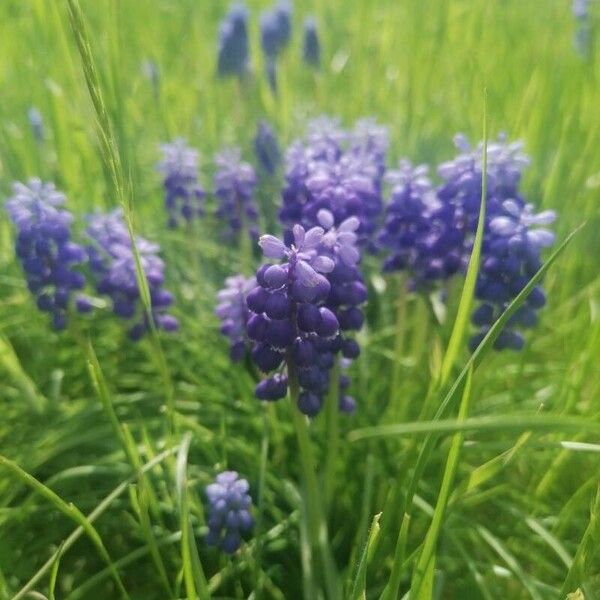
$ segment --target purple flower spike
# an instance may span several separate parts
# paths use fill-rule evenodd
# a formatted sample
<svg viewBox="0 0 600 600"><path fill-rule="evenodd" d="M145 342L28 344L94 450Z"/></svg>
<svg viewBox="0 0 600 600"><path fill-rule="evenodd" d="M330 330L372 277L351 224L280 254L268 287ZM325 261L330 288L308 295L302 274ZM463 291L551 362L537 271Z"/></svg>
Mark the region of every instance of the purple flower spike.
<svg viewBox="0 0 600 600"><path fill-rule="evenodd" d="M361 245L371 247L373 234L382 210L382 179L385 168L385 156L387 148L387 131L368 120L358 123L354 132L344 131L335 120L321 118L309 124L306 140L294 143L286 154L286 184L283 194L283 201L279 216L284 226L289 227L298 222L307 228L320 224L318 215L321 210L327 210L333 217L335 225L339 226L341 222L351 217L358 218L357 236Z"/></svg>
<svg viewBox="0 0 600 600"><path fill-rule="evenodd" d="M6 203L6 210L18 230L15 246L15 252L24 270L30 292L35 296L37 305L40 310L51 315L54 329L59 330L66 328L68 310L73 304L73 292L84 288L85 280L84 275L75 269L86 261L85 249L70 240L73 215L63 207L66 200L64 194L58 191L52 183L44 183L35 177L26 184L16 182L13 186L13 195ZM79 312L89 312L91 305L86 304L84 296L76 296L75 306Z"/></svg>
<svg viewBox="0 0 600 600"><path fill-rule="evenodd" d="M204 214L204 202L205 192L199 184L197 179L198 163L198 151L186 145L185 139L177 139L173 143L160 145L163 156L162 160L158 163L157 168L164 176L163 184L165 191L165 204L169 217L168 222L170 227L176 227L182 220L188 222L195 218Z"/></svg>
<svg viewBox="0 0 600 600"><path fill-rule="evenodd" d="M252 238L256 240L257 234L256 222L258 218L258 209L254 198L257 181L255 171L250 164L242 161L239 148L229 148L216 155L215 160L217 168L213 183L215 195L220 203L216 213L217 217L227 222L228 227L227 236L234 236L239 233L242 227L247 227Z"/></svg>
<svg viewBox="0 0 600 600"><path fill-rule="evenodd" d="M255 277L247 278L242 275L232 276L225 279L225 287L218 292L218 302L215 312L221 322L221 333L230 339L230 356L233 361L240 361L245 354L248 340L246 331L249 314L246 301L249 292L253 290L257 285Z"/></svg>
<svg viewBox="0 0 600 600"><path fill-rule="evenodd" d="M205 491L208 504L207 524L209 529L206 539L208 545L217 547L227 554L234 554L240 546L242 541L242 534L249 532L255 523L251 514L252 499L249 493L249 485L246 479L239 478L238 472L232 471L225 471L217 475L214 483L207 486Z"/></svg>
<svg viewBox="0 0 600 600"><path fill-rule="evenodd" d="M132 340L137 341L149 330L150 324L141 302L136 275L136 265L129 234L120 209L116 209L107 214L99 213L89 216L87 234L91 242L87 249L91 270L96 280L96 289L99 294L109 296L112 302L113 313L130 323L129 335ZM152 317L156 326L166 331L175 331L178 327L177 319L166 312L173 301L172 295L163 288L164 278L164 264L158 254L160 246L138 237L135 242L149 287Z"/></svg>
<svg viewBox="0 0 600 600"><path fill-rule="evenodd" d="M247 28L248 13L246 7L240 3L235 3L231 7L228 13L221 23L219 28L218 51L218 75L223 76L236 75L241 78L248 71L249 53L249 44Z"/></svg>

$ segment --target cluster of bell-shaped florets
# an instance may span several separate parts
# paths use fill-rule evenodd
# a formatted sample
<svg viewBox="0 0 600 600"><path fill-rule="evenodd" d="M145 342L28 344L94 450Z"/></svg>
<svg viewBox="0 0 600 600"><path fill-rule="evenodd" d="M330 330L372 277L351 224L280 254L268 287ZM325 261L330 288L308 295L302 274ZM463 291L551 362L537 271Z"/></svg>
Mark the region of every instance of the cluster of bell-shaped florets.
<svg viewBox="0 0 600 600"><path fill-rule="evenodd" d="M276 400L286 396L289 378L297 379L300 391L297 401L300 411L313 417L320 411L331 384L331 372L337 352L347 359L356 358L360 352L357 342L348 335L362 326L363 316L360 306L366 299L366 289L357 266L360 259L356 231L360 224L358 218L350 217L335 227L333 214L323 208L317 216L318 225L307 230L297 223L292 229L292 241L287 245L275 236L262 236L259 242L266 257L283 261L279 264L265 264L259 268L256 275L258 286L248 294L247 304L252 314L247 325L248 336L255 342L252 356L259 369L266 373L277 371L274 375L260 382L256 389L257 397L263 400ZM340 384L340 409L347 412L354 411L355 401L345 393L349 383L345 378Z"/></svg>
<svg viewBox="0 0 600 600"><path fill-rule="evenodd" d="M248 12L245 6L241 3L234 3L225 17L220 24L218 36L218 64L217 66L218 74L222 76L236 75L239 77L243 76L248 70L249 56L249 42L247 26Z"/></svg>
<svg viewBox="0 0 600 600"><path fill-rule="evenodd" d="M314 16L310 15L305 18L303 28L303 44L302 49L303 59L306 64L316 69L320 68L321 58L321 46L318 33L317 22Z"/></svg>
<svg viewBox="0 0 600 600"><path fill-rule="evenodd" d="M82 247L71 240L72 213L63 208L66 196L56 189L53 183L45 183L34 177L27 184L16 182L13 187L13 195L6 203L7 212L18 230L15 246L16 254L24 270L30 292L35 296L38 308L51 315L53 326L56 330L64 329L67 323L67 313L73 303L80 312L87 312L93 308L88 298L82 295L73 296L73 292L84 288L85 278L82 273L76 270L77 266L86 262L86 253Z"/></svg>
<svg viewBox="0 0 600 600"><path fill-rule="evenodd" d="M198 151L188 146L184 139L177 139L173 143L160 145L163 157L156 167L164 175L163 183L165 194L165 204L168 214L168 223L170 227L176 227L182 221L187 222L204 214L204 203L205 193L198 181L197 173L198 169Z"/></svg>
<svg viewBox="0 0 600 600"><path fill-rule="evenodd" d="M246 331L247 322L250 314L248 309L246 300L249 292L257 286L256 278L238 275L225 278L225 286L217 294L218 303L215 312L221 323L221 333L230 339L230 356L233 361L239 361L244 357L248 344L248 339Z"/></svg>
<svg viewBox="0 0 600 600"><path fill-rule="evenodd" d="M262 13L260 20L261 42L262 49L265 56L265 63L268 80L274 92L277 88L276 65L277 58L287 45L291 36L292 26L291 22L292 6L288 0L280 0L273 8Z"/></svg>
<svg viewBox="0 0 600 600"><path fill-rule="evenodd" d="M314 227L306 231L300 224L293 227L293 242L288 246L280 239L269 235L261 236L259 243L266 258L280 260L281 264L264 264L256 272L258 286L248 294L247 304L252 314L248 322L247 331L249 336L255 343L252 352L252 358L261 371L268 373L279 370L274 376L260 382L256 389L257 397L263 400L278 400L287 394L288 377L297 378L301 391L297 400L299 410L308 415L316 415L321 407L323 395L329 385L329 371L334 365L333 351L339 342L339 325L333 311L323 306L331 287L326 275L332 271L335 265L334 260L319 250L325 233L322 227Z"/></svg>
<svg viewBox="0 0 600 600"><path fill-rule="evenodd" d="M257 182L256 174L253 167L249 163L242 161L240 149L235 147L225 149L215 156L216 168L213 183L214 193L219 203L216 213L218 217L226 222L228 227L225 233L227 237L235 237L243 228L248 230L250 236L255 240L258 236L257 222L258 216L258 209L255 199L255 194Z"/></svg>
<svg viewBox="0 0 600 600"><path fill-rule="evenodd" d="M378 245L388 253L383 266L384 271L389 272L406 269L410 276L410 286L414 289L427 289L436 281L445 280L460 270L463 265L463 254L464 234L462 224L455 218L455 207L450 203L444 203L437 197L425 165L414 166L407 160L402 160L397 170L389 171L385 178L391 185L390 200L386 207L384 224L378 236Z"/></svg>
<svg viewBox="0 0 600 600"><path fill-rule="evenodd" d="M336 225L353 215L360 219L358 234L361 245L370 245L383 206L381 186L385 165L385 155L387 148L387 136L382 128L377 127L371 122L360 122L355 131L351 132L342 129L336 121L321 118L310 123L305 141L295 142L288 151L286 157L286 183L282 195L282 206L278 215L284 226L291 227L295 222L307 227L316 226L318 210L324 209L332 212Z"/></svg>
<svg viewBox="0 0 600 600"><path fill-rule="evenodd" d="M482 251L482 258L475 294L480 303L473 314L472 321L480 330L471 338L471 348L477 347L491 326L542 265L541 258L541 250L553 244L555 238L553 232L543 227L552 223L555 218L555 212L548 210L535 214L533 206L518 198L504 200L501 208L489 220ZM533 288L526 301L511 318L495 342L496 349L508 349L519 350L524 346L524 340L521 330L533 327L537 322L537 312L545 303L546 299L543 288L539 285Z"/></svg>
<svg viewBox="0 0 600 600"><path fill-rule="evenodd" d="M206 539L208 545L215 546L228 554L234 554L239 548L242 541L242 534L249 532L255 523L251 514L252 499L249 493L249 485L247 480L239 477L238 473L234 471L224 471L217 475L214 483L207 486L205 491L208 504L208 513L207 517L208 533Z"/></svg>
<svg viewBox="0 0 600 600"><path fill-rule="evenodd" d="M273 128L268 122L262 120L258 123L256 133L254 139L254 148L257 161L260 167L267 175L274 175L281 163L282 159L281 151L276 133Z"/></svg>
<svg viewBox="0 0 600 600"><path fill-rule="evenodd" d="M350 217L334 227L334 216L329 210L321 209L317 216L318 222L326 231L321 244L321 251L334 260L335 266L327 276L330 282L330 291L325 302L326 307L334 313L340 326L340 334L333 350L341 352L343 366L348 367L350 362L360 355L360 346L351 334L361 329L364 322L364 315L361 307L367 300L367 290L359 267L360 253L357 247L358 239L356 232L359 227L358 217ZM342 375L339 381L339 407L342 412L353 413L356 405L353 398L346 393L351 381L347 375Z"/></svg>
<svg viewBox="0 0 600 600"><path fill-rule="evenodd" d="M129 232L120 209L116 209L107 214L96 214L89 216L87 232L90 242L87 249L91 271L96 279L96 290L98 294L105 295L111 299L113 313L131 324L127 334L133 341L138 340L150 329L151 324L142 304L136 273L136 263ZM169 331L175 331L178 327L177 319L166 312L173 302L173 295L164 288L164 263L159 256L160 246L137 236L135 241L150 292L151 316L156 327Z"/></svg>

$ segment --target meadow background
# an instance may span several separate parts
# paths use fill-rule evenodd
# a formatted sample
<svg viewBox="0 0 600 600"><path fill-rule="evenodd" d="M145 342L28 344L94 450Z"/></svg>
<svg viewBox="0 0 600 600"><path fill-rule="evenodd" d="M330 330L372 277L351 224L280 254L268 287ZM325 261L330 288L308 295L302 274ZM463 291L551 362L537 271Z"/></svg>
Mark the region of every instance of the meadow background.
<svg viewBox="0 0 600 600"><path fill-rule="evenodd" d="M545 277L548 302L522 353L490 352L474 374L470 415L488 424L465 433L454 487L436 553L435 598L560 598L580 587L587 599L600 598L600 317L600 58L596 44L584 58L572 47L575 25L569 0L354 0L294 3L295 33L279 67L279 95L273 96L264 77L258 37L258 13L267 3L249 2L254 79L244 87L215 77L217 26L229 5L217 0L85 0L81 5L123 168L131 180L135 231L160 243L181 332L160 337L168 374L162 370L153 341L129 342L120 323L107 313L83 320L79 331L54 334L32 301L13 253L14 231L4 213L0 219L0 453L85 514L103 508L94 524L132 600L186 597L180 524L190 522L204 572L214 598L302 598L301 474L287 402L266 408L254 398L252 374L231 362L212 310L224 277L243 269L237 249L221 244L210 216L189 231L166 230L160 176L155 170L159 143L181 135L202 152L202 183L210 187L213 154L226 144L239 144L246 159L253 160L252 142L258 118L269 119L285 145L303 132L306 119L323 114L339 116L346 125L370 114L391 128L390 166L403 156L434 165L454 155L452 136L460 130L475 142L481 138L485 87L490 138L504 130L511 139L522 139L532 160L523 185L528 200L558 213L555 227L559 241L587 222ZM352 581L374 515L382 511L387 529L368 559L366 598L378 598L390 575L397 533L395 503L414 467L414 453L431 425L402 435L371 428L419 421L431 379L437 376L457 310L461 281L451 287L444 321L439 322L416 295L406 298L400 332L396 323L399 278L378 274L378 260L368 257L368 327L359 335L363 351L352 372L357 415L339 418L340 436L327 511L332 550L343 580ZM64 2L44 0L2 0L0 7L0 192L7 198L12 181L36 176L57 182L76 216L117 205L112 182L105 168L94 125L94 116ZM3 463L0 467L0 599L15 596L78 525ZM260 511L255 538L230 560L203 544L203 489L217 470L233 468L249 480ZM90 540L82 535L32 586L46 598L120 598L109 569ZM401 585L405 592L436 502L455 422L450 420L417 487ZM314 73L301 62L300 23L307 13L318 17L323 54L321 71ZM90 339L106 382L106 395L125 434L120 440L93 385L81 340ZM192 437L184 470L164 456L140 478L133 471L180 442L188 431ZM264 231L274 227L277 181L261 182ZM310 427L320 465L331 446L325 414ZM30 129L26 112L35 105L45 120L46 140L37 142ZM177 439L166 436L165 402L171 392L176 406ZM158 66L159 86L154 88L142 66L149 60ZM553 424L526 431L528 420L548 415ZM452 380L469 357L466 347L460 352ZM600 6L591 4L596 26Z"/></svg>

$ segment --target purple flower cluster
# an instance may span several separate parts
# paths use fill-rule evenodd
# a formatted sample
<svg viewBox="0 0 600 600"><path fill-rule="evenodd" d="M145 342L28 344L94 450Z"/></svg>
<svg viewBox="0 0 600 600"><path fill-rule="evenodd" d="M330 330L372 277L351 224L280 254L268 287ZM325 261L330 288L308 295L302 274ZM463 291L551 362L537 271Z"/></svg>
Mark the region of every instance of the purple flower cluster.
<svg viewBox="0 0 600 600"><path fill-rule="evenodd" d="M177 139L173 143L160 145L163 157L157 166L158 170L163 173L164 178L163 183L165 191L165 205L169 215L168 223L170 227L177 227L181 219L187 222L191 221L193 218L204 214L204 202L205 192L199 184L197 179L198 163L198 151L188 146L184 139Z"/></svg>
<svg viewBox="0 0 600 600"><path fill-rule="evenodd" d="M265 120L258 123L256 134L254 140L254 149L258 163L265 173L272 176L278 169L282 159L281 150L274 130Z"/></svg>
<svg viewBox="0 0 600 600"><path fill-rule="evenodd" d="M278 238L268 235L262 236L259 242L266 258L282 260L281 264L264 264L258 270L256 275L258 286L248 294L247 303L252 314L247 325L248 335L255 343L251 354L259 369L266 373L279 370L276 374L260 382L256 389L256 396L263 400L278 400L287 394L288 377L296 377L301 391L297 400L299 410L310 417L319 412L330 384L330 371L335 361L335 353L340 352L349 358L354 358L359 354L358 346L354 340L344 338L340 331L356 329L362 325L362 313L357 317L355 309L365 299L366 290L359 281L360 275L355 267L360 257L356 247L358 219L354 217L344 221L337 228L333 227L334 218L330 212L324 210L317 216L322 224L308 229L296 224L292 229L292 242L288 245ZM353 399L344 397L340 404L343 409L352 410L354 405ZM287 373L281 367L285 362Z"/></svg>
<svg viewBox="0 0 600 600"><path fill-rule="evenodd" d="M321 56L321 51L316 19L312 16L307 16L304 22L303 49L303 59L307 65L317 68L320 66Z"/></svg>
<svg viewBox="0 0 600 600"><path fill-rule="evenodd" d="M385 222L377 241L388 253L384 266L385 271L406 270L411 274L413 288L426 289L466 268L471 252L480 210L483 169L482 160L482 143L472 150L464 136L458 135L454 140L461 153L455 158L440 165L437 171L443 182L435 189L424 166L414 167L407 161L401 161L399 170L388 173L387 178L392 185L391 198L386 208ZM471 345L476 345L512 299L518 294L541 265L540 250L553 242L553 234L545 229L534 229L538 225L550 224L554 218L554 213L547 211L535 216L532 206L525 201L519 190L523 170L529 162L520 142L508 143L503 136L488 145L486 212L481 266L475 295L482 303L473 314L473 323L480 328ZM496 348L522 348L523 338L516 329L534 326L536 319L535 311L544 304L542 288L536 288L526 303L512 319L509 328L502 333L496 343Z"/></svg>
<svg viewBox="0 0 600 600"><path fill-rule="evenodd" d="M246 278L242 274L226 278L225 287L218 292L218 302L215 312L221 321L221 333L230 339L230 356L233 361L238 361L242 359L246 351L247 341L246 327L249 316L246 300L248 293L254 289L257 285L255 277Z"/></svg>
<svg viewBox="0 0 600 600"><path fill-rule="evenodd" d="M236 75L240 77L244 75L248 70L249 52L249 43L247 27L248 12L245 6L240 3L236 3L231 6L229 12L221 23L219 28L218 45L218 63L217 68L219 75L223 76Z"/></svg>
<svg viewBox="0 0 600 600"><path fill-rule="evenodd" d="M62 207L66 200L64 194L58 191L52 183L45 183L34 177L26 184L16 182L13 187L13 196L6 202L6 210L18 230L15 246L16 254L24 270L29 290L35 297L39 310L52 314L52 323L56 330L64 329L67 323L67 312L72 303L72 295L75 290L81 290L85 284L85 277L74 268L86 261L86 254L83 248L71 240L71 224L73 220L73 215ZM80 312L88 312L92 307L87 296L80 295L75 298L75 305Z"/></svg>
<svg viewBox="0 0 600 600"><path fill-rule="evenodd" d="M483 246L482 261L476 287L476 296L480 304L474 312L472 318L473 323L479 327L479 332L471 338L471 347L475 348L481 341L491 326L506 308L509 303L525 286L541 265L541 250L553 244L555 234L541 226L548 225L554 221L556 214L552 211L544 211L535 215L532 205L517 199L508 199L503 202L501 210L490 219ZM537 312L545 303L546 299L542 287L538 285L532 291L525 302L510 319L507 326L500 334L495 343L497 350L508 348L519 351L524 345L524 339L519 330L534 327L537 322Z"/></svg>
<svg viewBox="0 0 600 600"><path fill-rule="evenodd" d="M112 301L113 313L131 324L128 334L132 340L139 340L151 327L142 305L136 275L136 265L128 230L120 209L116 209L107 214L94 214L88 218L87 234L92 243L88 246L89 263L96 280L97 294L108 295ZM164 263L158 255L160 246L138 237L135 242L149 287L152 317L156 326L166 331L175 331L178 327L177 319L166 312L173 301L173 295L163 287L164 279Z"/></svg>
<svg viewBox="0 0 600 600"><path fill-rule="evenodd" d="M255 171L250 164L242 161L239 148L229 148L216 155L215 160L217 168L213 180L214 193L220 203L216 213L218 217L227 221L229 230L228 235L235 236L243 227L247 227L253 240L258 237L256 222L258 218L258 209L254 197L257 181Z"/></svg>
<svg viewBox="0 0 600 600"><path fill-rule="evenodd" d="M369 122L359 122L353 132L343 130L336 121L321 118L310 124L306 141L295 142L288 151L286 157L286 180L279 217L284 226L290 227L297 222L307 228L317 225L317 213L324 208L333 214L335 225L354 215L359 218L360 224L358 232L360 243L369 246L383 207L382 194L382 184L387 146L387 131Z"/></svg>
<svg viewBox="0 0 600 600"><path fill-rule="evenodd" d="M428 169L425 165L414 166L407 160L402 160L397 170L388 172L386 179L391 185L390 200L386 207L385 221L378 237L378 243L388 251L383 267L385 271L407 270L411 276L411 287L418 289L426 288L436 281L445 279L459 271L463 264L463 252L464 234L460 222L454 219L455 215L454 206L439 201L428 174Z"/></svg>
<svg viewBox="0 0 600 600"><path fill-rule="evenodd" d="M242 534L251 530L254 524L251 513L252 499L249 493L249 485L246 479L239 478L238 472L232 471L224 471L216 476L215 482L207 486L205 491L208 504L208 515L207 522L209 530L206 539L209 545L218 547L227 554L234 554L241 545Z"/></svg>
<svg viewBox="0 0 600 600"><path fill-rule="evenodd" d="M291 21L292 5L286 0L281 0L273 9L263 12L260 19L261 44L266 61L267 76L272 89L276 91L276 60L278 56L289 42L291 35Z"/></svg>

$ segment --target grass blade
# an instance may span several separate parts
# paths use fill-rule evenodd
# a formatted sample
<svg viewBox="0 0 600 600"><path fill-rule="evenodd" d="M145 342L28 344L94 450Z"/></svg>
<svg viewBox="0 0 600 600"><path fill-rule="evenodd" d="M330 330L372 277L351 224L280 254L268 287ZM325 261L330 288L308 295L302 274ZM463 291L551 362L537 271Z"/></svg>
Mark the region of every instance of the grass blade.
<svg viewBox="0 0 600 600"><path fill-rule="evenodd" d="M181 542L181 547L184 581L188 600L194 600L198 597L202 600L207 600L210 596L207 582L198 557L193 530L190 519L187 473L187 463L189 448L191 441L191 432L184 435L177 458L176 471L176 486L179 503L180 519L180 525L182 533Z"/></svg>
<svg viewBox="0 0 600 600"><path fill-rule="evenodd" d="M424 584L426 580L432 580L436 548L445 512L458 465L460 451L464 438L463 432L455 433L452 440L440 489L432 520L424 541L423 547L413 574L411 589L411 596L420 600L431 599L430 586ZM471 368L468 373L462 397L458 420L463 422L468 413L471 399L473 369Z"/></svg>
<svg viewBox="0 0 600 600"><path fill-rule="evenodd" d="M10 471L25 484L35 490L57 508L57 509L79 525L88 536L96 547L100 555L110 568L114 580L123 598L129 599L129 595L125 589L120 577L116 570L100 536L89 520L79 510L76 506L71 503L67 503L63 500L54 492L18 466L17 464L3 456L0 456L0 464ZM60 554L58 551L53 559L52 565Z"/></svg>

